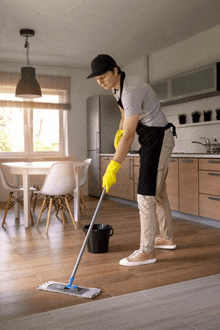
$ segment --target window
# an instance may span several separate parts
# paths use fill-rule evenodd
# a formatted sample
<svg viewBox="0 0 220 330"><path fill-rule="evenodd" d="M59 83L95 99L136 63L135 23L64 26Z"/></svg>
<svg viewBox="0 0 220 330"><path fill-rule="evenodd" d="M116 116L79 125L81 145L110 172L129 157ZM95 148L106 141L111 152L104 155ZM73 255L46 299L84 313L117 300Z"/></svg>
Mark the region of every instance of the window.
<svg viewBox="0 0 220 330"><path fill-rule="evenodd" d="M37 79L42 89L42 98L31 100L24 100L15 97L15 90L17 82L20 78L19 74L0 72L0 157L19 156L19 157L52 156L63 156L68 153L65 147L67 138L67 110L70 110L70 77L38 75Z"/></svg>

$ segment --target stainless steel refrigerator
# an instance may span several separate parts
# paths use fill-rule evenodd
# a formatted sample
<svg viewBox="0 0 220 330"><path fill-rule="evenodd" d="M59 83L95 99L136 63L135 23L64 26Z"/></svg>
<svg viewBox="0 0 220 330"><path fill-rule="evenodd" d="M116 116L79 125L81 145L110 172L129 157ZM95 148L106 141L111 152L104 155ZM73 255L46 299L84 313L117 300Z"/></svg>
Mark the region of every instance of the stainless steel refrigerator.
<svg viewBox="0 0 220 330"><path fill-rule="evenodd" d="M100 154L112 154L115 152L114 145L114 138L117 131L119 127L119 123L121 116L118 105L113 95L98 95L87 98L87 156L93 160L90 167L89 184L89 195L99 197L101 193L100 170Z"/></svg>

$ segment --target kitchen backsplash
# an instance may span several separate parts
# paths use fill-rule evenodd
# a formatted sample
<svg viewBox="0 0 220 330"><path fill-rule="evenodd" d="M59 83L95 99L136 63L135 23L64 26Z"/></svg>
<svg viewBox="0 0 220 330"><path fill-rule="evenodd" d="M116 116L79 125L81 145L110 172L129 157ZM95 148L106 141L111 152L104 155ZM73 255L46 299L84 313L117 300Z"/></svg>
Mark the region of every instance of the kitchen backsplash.
<svg viewBox="0 0 220 330"><path fill-rule="evenodd" d="M214 97L205 99L164 107L163 110L168 120L177 126L177 134L178 138L174 140L176 145L175 144L174 152L186 152L203 153L206 151L206 147L202 145L192 143L193 140L198 141L204 143L205 141L204 139L200 139L200 137L205 137L209 139L211 143L216 142L215 139L220 143L220 121L216 121L216 109L220 107L220 96ZM200 122L193 124L191 114L196 111L201 112ZM212 110L212 117L210 122L204 122L203 112L208 110ZM179 125L179 114L186 114L186 124Z"/></svg>
<svg viewBox="0 0 220 330"><path fill-rule="evenodd" d="M169 122L173 123L177 128L177 140L175 137L175 147L173 152L178 153L202 153L206 152L206 147L202 145L192 143L193 140L198 141L203 143L206 141L199 137L205 137L210 139L211 143L216 139L219 144L220 142L220 120L216 122L216 114L215 110L220 107L220 96L215 97L199 100L164 107L163 110ZM193 111L197 111L201 112L200 123L193 124L191 115ZM205 110L212 110L212 115L211 122L204 123L203 112ZM137 134L131 147L131 150L137 150L141 147L139 146ZM179 125L179 114L186 114L186 124Z"/></svg>

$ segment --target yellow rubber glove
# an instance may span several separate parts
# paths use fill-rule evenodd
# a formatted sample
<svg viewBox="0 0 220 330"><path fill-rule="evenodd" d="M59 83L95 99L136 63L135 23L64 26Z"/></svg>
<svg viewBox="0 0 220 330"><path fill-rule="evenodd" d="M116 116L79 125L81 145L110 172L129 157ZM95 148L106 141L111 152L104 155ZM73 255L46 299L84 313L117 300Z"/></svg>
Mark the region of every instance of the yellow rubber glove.
<svg viewBox="0 0 220 330"><path fill-rule="evenodd" d="M114 142L114 146L116 150L118 146L118 145L123 134L124 130L118 130L115 136Z"/></svg>
<svg viewBox="0 0 220 330"><path fill-rule="evenodd" d="M111 161L109 164L103 177L103 182L102 187L106 189L107 194L109 190L112 185L116 183L116 174L120 168L121 166L121 164L112 160Z"/></svg>

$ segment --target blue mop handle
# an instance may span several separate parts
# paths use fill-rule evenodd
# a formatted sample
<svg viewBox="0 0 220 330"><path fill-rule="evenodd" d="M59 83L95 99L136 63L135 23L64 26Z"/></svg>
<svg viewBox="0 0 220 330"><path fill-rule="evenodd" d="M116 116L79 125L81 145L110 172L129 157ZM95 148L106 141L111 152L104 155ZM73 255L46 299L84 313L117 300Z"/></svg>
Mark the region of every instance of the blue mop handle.
<svg viewBox="0 0 220 330"><path fill-rule="evenodd" d="M73 281L78 267L81 259L87 242L91 231L95 220L99 210L105 194L106 189L104 188L103 190L97 206L92 219L84 241L78 257L74 268L72 273L68 284L67 287L70 286L72 286Z"/></svg>

